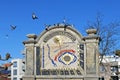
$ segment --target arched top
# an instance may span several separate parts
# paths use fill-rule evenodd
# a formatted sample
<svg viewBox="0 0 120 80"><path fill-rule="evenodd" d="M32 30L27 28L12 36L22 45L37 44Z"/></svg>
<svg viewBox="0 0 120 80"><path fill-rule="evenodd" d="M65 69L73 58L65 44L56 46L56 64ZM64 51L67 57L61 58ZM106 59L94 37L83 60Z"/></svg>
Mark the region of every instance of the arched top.
<svg viewBox="0 0 120 80"><path fill-rule="evenodd" d="M59 35L63 35L72 39L72 41L75 41L77 37L78 38L79 38L80 41L82 39L82 35L75 29L70 25L60 24L58 25L51 26L45 30L36 38L36 42L41 42L42 39L44 43L45 42L48 42L46 41L54 36Z"/></svg>

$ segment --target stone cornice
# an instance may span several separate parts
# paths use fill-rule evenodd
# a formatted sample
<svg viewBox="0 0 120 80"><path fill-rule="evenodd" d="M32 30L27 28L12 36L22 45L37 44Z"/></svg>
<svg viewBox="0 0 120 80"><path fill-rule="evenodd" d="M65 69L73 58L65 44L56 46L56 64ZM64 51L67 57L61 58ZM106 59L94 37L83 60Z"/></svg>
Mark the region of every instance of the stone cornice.
<svg viewBox="0 0 120 80"><path fill-rule="evenodd" d="M34 34L28 34L27 37L30 38L36 39L38 37Z"/></svg>
<svg viewBox="0 0 120 80"><path fill-rule="evenodd" d="M89 29L85 31L88 33L86 34L96 34L97 32L97 30L95 29Z"/></svg>
<svg viewBox="0 0 120 80"><path fill-rule="evenodd" d="M95 39L100 40L100 37L98 36L85 36L87 37L83 37L83 41L84 40L88 39L86 40L90 39L88 40L92 39Z"/></svg>
<svg viewBox="0 0 120 80"><path fill-rule="evenodd" d="M34 43L35 45L36 41L34 40L26 40L28 41L23 41L24 46L25 44L29 44Z"/></svg>

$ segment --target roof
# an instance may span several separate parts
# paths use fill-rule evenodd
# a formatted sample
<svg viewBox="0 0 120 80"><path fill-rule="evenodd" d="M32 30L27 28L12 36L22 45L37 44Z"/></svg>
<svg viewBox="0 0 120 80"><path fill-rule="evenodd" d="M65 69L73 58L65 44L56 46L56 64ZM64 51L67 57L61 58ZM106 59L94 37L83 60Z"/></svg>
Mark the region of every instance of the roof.
<svg viewBox="0 0 120 80"><path fill-rule="evenodd" d="M2 66L4 67L9 67L14 63L7 63Z"/></svg>

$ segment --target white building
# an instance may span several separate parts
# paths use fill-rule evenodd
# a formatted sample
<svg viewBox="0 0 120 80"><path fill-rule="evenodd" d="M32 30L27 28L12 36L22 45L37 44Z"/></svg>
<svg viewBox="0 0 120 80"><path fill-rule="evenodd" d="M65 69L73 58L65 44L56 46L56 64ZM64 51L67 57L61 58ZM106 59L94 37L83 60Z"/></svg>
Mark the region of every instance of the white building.
<svg viewBox="0 0 120 80"><path fill-rule="evenodd" d="M101 74L102 75L100 76L105 78L100 80L109 80L111 78L113 80L120 80L120 57L116 56L104 56L102 61L103 65L102 64L100 70ZM104 64L104 68L103 66Z"/></svg>
<svg viewBox="0 0 120 80"><path fill-rule="evenodd" d="M120 62L120 57L112 55L110 56L103 56L103 60L102 61L103 63L110 62Z"/></svg>
<svg viewBox="0 0 120 80"><path fill-rule="evenodd" d="M11 61L13 64L11 67L11 80L22 80L22 76L24 75L25 69L25 63L23 59L14 59Z"/></svg>

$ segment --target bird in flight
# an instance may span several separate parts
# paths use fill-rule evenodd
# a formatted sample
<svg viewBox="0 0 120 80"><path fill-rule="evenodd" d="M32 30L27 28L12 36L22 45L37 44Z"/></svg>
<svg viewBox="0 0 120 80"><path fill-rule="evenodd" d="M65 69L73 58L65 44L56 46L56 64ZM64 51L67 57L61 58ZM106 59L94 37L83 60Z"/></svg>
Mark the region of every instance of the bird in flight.
<svg viewBox="0 0 120 80"><path fill-rule="evenodd" d="M16 29L16 26L12 25L11 26L10 24L11 28L12 31Z"/></svg>
<svg viewBox="0 0 120 80"><path fill-rule="evenodd" d="M32 13L32 19L34 20L39 18L34 14L36 13Z"/></svg>

